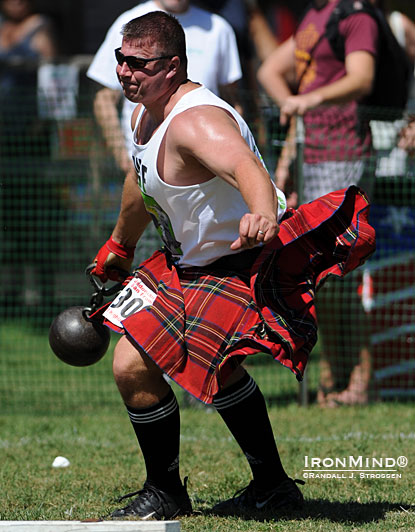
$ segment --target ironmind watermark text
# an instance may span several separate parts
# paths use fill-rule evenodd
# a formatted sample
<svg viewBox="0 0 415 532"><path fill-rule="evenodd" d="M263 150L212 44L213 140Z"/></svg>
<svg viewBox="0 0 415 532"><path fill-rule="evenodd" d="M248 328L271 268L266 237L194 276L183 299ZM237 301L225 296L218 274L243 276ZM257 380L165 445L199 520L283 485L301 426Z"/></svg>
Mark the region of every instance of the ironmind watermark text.
<svg viewBox="0 0 415 532"><path fill-rule="evenodd" d="M393 457L366 457L362 456L332 457L315 457L305 456L304 461L303 478L317 478L336 479L371 478L375 479L382 478L402 478L402 474L399 469L408 466L408 461L405 456Z"/></svg>

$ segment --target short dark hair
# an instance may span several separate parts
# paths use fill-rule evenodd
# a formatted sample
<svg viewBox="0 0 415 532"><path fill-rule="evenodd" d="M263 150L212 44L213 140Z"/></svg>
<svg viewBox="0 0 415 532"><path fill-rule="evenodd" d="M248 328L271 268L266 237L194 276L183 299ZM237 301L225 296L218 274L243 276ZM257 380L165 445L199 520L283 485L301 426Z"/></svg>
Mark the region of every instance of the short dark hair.
<svg viewBox="0 0 415 532"><path fill-rule="evenodd" d="M182 66L187 69L186 41L184 31L180 23L173 15L160 11L154 11L133 19L124 25L121 32L123 37L130 40L143 40L152 45L157 45L157 55L168 55L177 56L180 58Z"/></svg>

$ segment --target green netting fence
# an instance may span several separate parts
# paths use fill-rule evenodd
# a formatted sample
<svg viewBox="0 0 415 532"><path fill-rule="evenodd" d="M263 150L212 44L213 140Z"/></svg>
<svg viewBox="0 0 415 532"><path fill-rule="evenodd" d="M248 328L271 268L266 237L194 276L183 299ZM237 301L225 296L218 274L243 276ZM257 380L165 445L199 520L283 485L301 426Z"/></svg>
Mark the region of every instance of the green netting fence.
<svg viewBox="0 0 415 532"><path fill-rule="evenodd" d="M24 409L29 412L53 412L117 405L121 402L111 374L111 348L101 361L92 367L76 368L65 365L54 356L48 344L48 328L55 315L71 305L88 305L92 291L84 270L109 235L117 216L123 178L104 142L93 115L94 88L85 75L85 65L73 62L48 66L17 88L2 87L0 93L0 179L1 185L0 280L0 404L4 414ZM371 398L378 400L415 397L415 159L395 147L402 121L381 120L378 115L374 123L375 150L369 161L372 193L371 221L377 231L377 250L365 266L350 276L347 281L324 289L320 297L319 312L322 333L308 365L306 384L300 388L293 375L262 354L247 363L269 402L308 401L315 402L321 377L327 386L341 390L357 366L360 347L366 342L370 353ZM255 133L264 159L272 173L286 139L286 130L279 126L277 108L262 94L244 93L248 121ZM301 189L304 138L300 120L295 137L297 154L292 167L295 185ZM156 232L149 227L138 247L135 262L139 262L161 245Z"/></svg>

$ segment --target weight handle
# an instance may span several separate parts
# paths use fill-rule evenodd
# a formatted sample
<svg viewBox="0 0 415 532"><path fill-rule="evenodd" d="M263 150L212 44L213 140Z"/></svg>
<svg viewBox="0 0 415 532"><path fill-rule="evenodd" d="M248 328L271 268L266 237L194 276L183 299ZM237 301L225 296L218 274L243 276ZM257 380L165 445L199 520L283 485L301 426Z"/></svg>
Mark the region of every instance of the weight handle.
<svg viewBox="0 0 415 532"><path fill-rule="evenodd" d="M93 275L91 275L91 271L96 267L95 263L92 263L86 267L85 273L96 290L104 297L110 296L116 294L121 290L123 286L123 282L119 282L110 287L105 287L103 283L101 283L97 277ZM129 276L129 272L121 269L115 268L111 268L119 272L118 273L122 276L124 280Z"/></svg>

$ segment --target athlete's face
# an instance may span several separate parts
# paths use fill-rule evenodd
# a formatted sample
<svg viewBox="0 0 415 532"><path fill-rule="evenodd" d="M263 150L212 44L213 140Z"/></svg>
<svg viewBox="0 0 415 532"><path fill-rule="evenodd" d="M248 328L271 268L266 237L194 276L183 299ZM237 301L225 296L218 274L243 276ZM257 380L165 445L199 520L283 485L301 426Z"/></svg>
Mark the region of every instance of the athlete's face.
<svg viewBox="0 0 415 532"><path fill-rule="evenodd" d="M170 61L170 57L152 60L136 68L134 59L129 59L129 55L135 58L152 59L164 56L154 45L145 44L135 41L123 39L122 45L120 50L117 54L118 63L116 69L117 74L124 93L127 99L136 103L143 103L150 98L156 97L163 89L166 83L166 75Z"/></svg>
<svg viewBox="0 0 415 532"><path fill-rule="evenodd" d="M160 5L160 8L168 12L178 14L186 12L188 10L190 2L189 0L156 0L156 4Z"/></svg>

